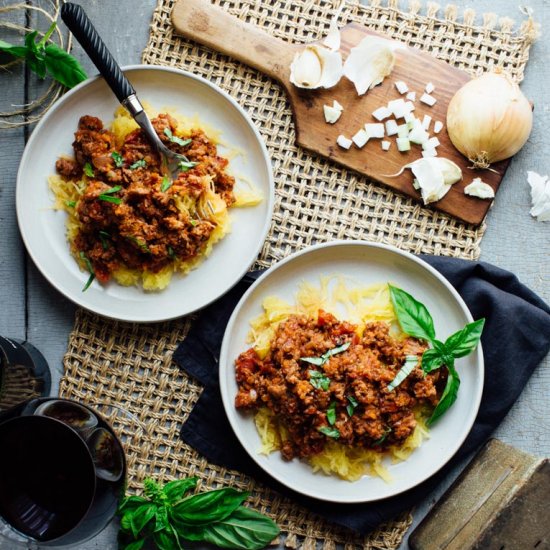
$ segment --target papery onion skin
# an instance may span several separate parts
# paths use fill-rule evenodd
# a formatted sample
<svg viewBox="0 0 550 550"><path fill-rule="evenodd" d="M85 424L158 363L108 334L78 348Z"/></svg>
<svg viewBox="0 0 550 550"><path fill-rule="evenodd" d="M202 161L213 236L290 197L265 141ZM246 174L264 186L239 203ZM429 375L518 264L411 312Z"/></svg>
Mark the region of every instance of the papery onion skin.
<svg viewBox="0 0 550 550"><path fill-rule="evenodd" d="M487 168L493 163L509 158L518 152L526 142L532 129L533 117L531 105L518 86L509 76L501 72L495 72L484 75L465 84L452 98L447 111L447 131L454 146L473 163L474 168Z"/></svg>

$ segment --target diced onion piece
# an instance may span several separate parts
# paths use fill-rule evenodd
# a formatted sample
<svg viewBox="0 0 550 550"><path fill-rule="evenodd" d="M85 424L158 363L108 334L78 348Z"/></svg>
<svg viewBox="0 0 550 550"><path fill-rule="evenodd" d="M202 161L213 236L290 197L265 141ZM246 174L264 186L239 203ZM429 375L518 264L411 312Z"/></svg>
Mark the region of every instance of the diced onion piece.
<svg viewBox="0 0 550 550"><path fill-rule="evenodd" d="M397 81L396 83L395 81L395 86L400 94L404 94L409 91L408 87L406 83L402 81Z"/></svg>
<svg viewBox="0 0 550 550"><path fill-rule="evenodd" d="M413 187L417 190L421 189L420 188L420 185L417 179L415 177L413 180Z"/></svg>
<svg viewBox="0 0 550 550"><path fill-rule="evenodd" d="M406 94L406 99L414 102L416 99L416 92L412 91Z"/></svg>
<svg viewBox="0 0 550 550"><path fill-rule="evenodd" d="M422 128L416 128L409 133L408 139L412 142L419 145L423 145L429 141L429 134Z"/></svg>
<svg viewBox="0 0 550 550"><path fill-rule="evenodd" d="M351 139L348 138L341 134L337 138L336 143L341 147L345 149L349 149L353 143Z"/></svg>
<svg viewBox="0 0 550 550"><path fill-rule="evenodd" d="M408 140L409 130L408 126L407 124L403 124L399 126L398 125L398 130L397 132L398 138L407 138Z"/></svg>
<svg viewBox="0 0 550 550"><path fill-rule="evenodd" d="M362 128L352 137L352 140L358 148L362 148L368 141L369 140L369 136L366 131Z"/></svg>
<svg viewBox="0 0 550 550"><path fill-rule="evenodd" d="M487 199L494 198L495 194L493 188L479 178L475 178L471 183L464 188L464 193L468 195L476 197L482 199Z"/></svg>
<svg viewBox="0 0 550 550"><path fill-rule="evenodd" d="M339 110L339 111L343 111L344 109L342 105L336 100L334 100L333 103L333 108Z"/></svg>
<svg viewBox="0 0 550 550"><path fill-rule="evenodd" d="M365 126L365 130L370 138L383 138L385 134L384 128L384 124L380 123L366 123Z"/></svg>
<svg viewBox="0 0 550 550"><path fill-rule="evenodd" d="M443 127L443 123L440 121L435 121L434 126L434 130L433 128L434 133L438 134L442 129Z"/></svg>
<svg viewBox="0 0 550 550"><path fill-rule="evenodd" d="M428 94L425 93L421 96L420 101L423 103L429 106L433 106L437 101L434 97Z"/></svg>
<svg viewBox="0 0 550 550"><path fill-rule="evenodd" d="M432 116L425 114L422 121L422 128L427 131L428 131L432 120Z"/></svg>
<svg viewBox="0 0 550 550"><path fill-rule="evenodd" d="M435 89L435 87L432 82L428 82L428 83L425 88L425 92L428 94L431 94Z"/></svg>
<svg viewBox="0 0 550 550"><path fill-rule="evenodd" d="M410 150L410 143L409 139L404 137L399 137L396 141L398 149L401 152L405 152Z"/></svg>
<svg viewBox="0 0 550 550"><path fill-rule="evenodd" d="M406 113L404 119L406 123L413 123L415 119L415 117L413 113Z"/></svg>
<svg viewBox="0 0 550 550"><path fill-rule="evenodd" d="M387 106L392 112L396 119L397 118L403 118L405 114L405 101L401 98L399 99L390 101Z"/></svg>
<svg viewBox="0 0 550 550"><path fill-rule="evenodd" d="M391 146L391 142L389 141L384 141L386 140L382 141L381 142L381 147L384 151L388 151L389 150Z"/></svg>
<svg viewBox="0 0 550 550"><path fill-rule="evenodd" d="M386 130L387 137L388 136L396 135L398 132L398 125L396 121L392 119L387 121L386 122L385 124Z"/></svg>
<svg viewBox="0 0 550 550"><path fill-rule="evenodd" d="M437 156L437 152L435 148L429 148L422 151L422 155L424 158L435 157Z"/></svg>
<svg viewBox="0 0 550 550"><path fill-rule="evenodd" d="M424 149L433 148L435 148L439 146L440 144L440 142L437 137L430 137L424 144Z"/></svg>
<svg viewBox="0 0 550 550"><path fill-rule="evenodd" d="M406 111L410 113L411 112L415 110L415 106L413 102L412 101L409 101L405 102L405 107Z"/></svg>
<svg viewBox="0 0 550 550"><path fill-rule="evenodd" d="M375 119L381 121L391 116L392 115L392 111L387 107L386 106L382 106L374 111L372 115Z"/></svg>
<svg viewBox="0 0 550 550"><path fill-rule="evenodd" d="M342 111L332 106L328 105L323 105L324 114L325 120L328 123L332 124L336 123L339 118L340 118Z"/></svg>
<svg viewBox="0 0 550 550"><path fill-rule="evenodd" d="M420 120L420 119L415 118L412 123L411 128L411 130L418 129L423 129L423 126L421 121Z"/></svg>

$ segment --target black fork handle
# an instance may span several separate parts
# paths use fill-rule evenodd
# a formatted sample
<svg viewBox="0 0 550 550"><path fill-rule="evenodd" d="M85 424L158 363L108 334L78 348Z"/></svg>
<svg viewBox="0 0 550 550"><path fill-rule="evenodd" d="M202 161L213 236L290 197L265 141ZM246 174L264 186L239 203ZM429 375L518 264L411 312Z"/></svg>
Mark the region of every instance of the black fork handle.
<svg viewBox="0 0 550 550"><path fill-rule="evenodd" d="M130 83L124 75L120 67L106 46L82 7L79 5L71 3L64 3L61 9L61 17L64 22L95 65L121 103L125 101L128 97L135 94L135 91Z"/></svg>

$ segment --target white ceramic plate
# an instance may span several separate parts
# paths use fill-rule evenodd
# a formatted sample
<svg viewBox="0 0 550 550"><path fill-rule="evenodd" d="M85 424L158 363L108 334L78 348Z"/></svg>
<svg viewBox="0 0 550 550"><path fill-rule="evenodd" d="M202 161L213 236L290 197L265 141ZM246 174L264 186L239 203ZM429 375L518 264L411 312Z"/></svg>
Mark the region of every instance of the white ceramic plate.
<svg viewBox="0 0 550 550"><path fill-rule="evenodd" d="M446 279L422 260L392 247L356 241L340 241L310 248L289 257L269 270L250 287L236 307L225 332L220 359L220 385L224 406L230 422L243 447L264 470L280 482L298 492L326 501L351 503L373 501L396 495L417 485L438 471L455 453L470 431L479 407L483 388L484 366L481 345L474 353L457 361L456 366L461 378L461 385L457 400L453 406L430 431L430 437L405 461L397 464L385 463L394 481L386 484L381 478L366 476L355 482L345 481L337 477L314 473L306 463L296 460L285 462L278 451L267 456L258 454L260 439L255 427L252 415L239 412L233 407L238 385L235 381L234 362L240 353L250 347L246 342L250 321L262 312L261 303L266 296L275 295L293 303L296 290L301 280L319 284L320 276L338 274L351 277L361 285L384 282L390 282L404 289L426 305L433 317L438 338L443 340L473 319L462 299Z"/></svg>
<svg viewBox="0 0 550 550"><path fill-rule="evenodd" d="M96 77L77 86L56 103L34 130L25 150L18 173L16 199L19 227L28 252L39 269L52 285L75 303L104 316L135 322L154 322L182 316L205 306L230 289L243 275L254 261L260 251L269 228L273 208L274 186L270 160L264 143L247 114L230 96L204 79L179 70L144 65L125 68L124 72L134 86L141 100L149 103L157 110L168 107L191 116L198 114L202 122L221 131L222 141L246 151L246 156L238 156L229 163L232 174L245 176L263 194L264 200L256 207L230 209L232 232L216 245L210 256L199 267L183 277L175 276L168 288L161 292L149 293L135 287L123 287L113 282L103 287L95 281L85 293L81 291L89 275L81 271L70 253L65 234L65 212L52 210L52 193L48 190L47 177L55 172L55 161L62 154L72 155L72 145L79 118L86 114L97 116L107 124L113 119L118 102L102 78Z"/></svg>

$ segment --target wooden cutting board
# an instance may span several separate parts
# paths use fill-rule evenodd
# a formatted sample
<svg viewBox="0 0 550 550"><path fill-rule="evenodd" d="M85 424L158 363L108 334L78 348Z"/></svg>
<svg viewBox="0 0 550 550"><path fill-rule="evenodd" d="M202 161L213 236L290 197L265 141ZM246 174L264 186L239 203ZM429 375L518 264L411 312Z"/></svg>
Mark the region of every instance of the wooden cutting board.
<svg viewBox="0 0 550 550"><path fill-rule="evenodd" d="M392 99L405 98L396 91L394 83L399 80L406 82L410 91L416 91L415 116L421 120L425 113L445 124L447 107L455 92L470 79L469 75L426 53L408 47L396 51L396 64L390 76L381 84L362 96L358 96L353 84L344 76L333 89L303 90L289 83L290 65L295 53L303 49L304 45L292 44L273 37L255 26L243 22L205 0L178 0L173 8L172 21L176 31L186 37L232 57L263 72L281 83L287 92L294 115L298 145L331 159L393 189L420 201L420 195L412 186L413 177L409 169L400 176L391 178L386 175L398 172L402 166L421 157L421 147L411 144L411 151L400 154L395 143L395 136L386 139L392 142L389 152L382 151L379 139L372 139L360 150L354 145L347 151L336 145L337 135L343 134L350 138L367 122L378 122L371 116L372 112ZM463 170L463 180L454 185L444 198L431 206L476 226L482 222L492 202L467 196L462 191L476 177L480 177L497 191L509 163L507 160L494 164L492 170L470 170L471 163L453 147L445 128L437 135L441 143L437 155L454 161ZM341 29L342 40L341 51L345 61L350 50L368 35L383 36L353 22ZM344 112L336 124L326 124L322 105L331 104L335 99L343 105ZM429 81L436 87L433 95L438 101L432 108L418 101Z"/></svg>

